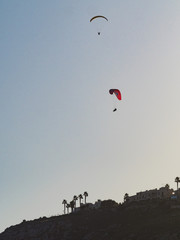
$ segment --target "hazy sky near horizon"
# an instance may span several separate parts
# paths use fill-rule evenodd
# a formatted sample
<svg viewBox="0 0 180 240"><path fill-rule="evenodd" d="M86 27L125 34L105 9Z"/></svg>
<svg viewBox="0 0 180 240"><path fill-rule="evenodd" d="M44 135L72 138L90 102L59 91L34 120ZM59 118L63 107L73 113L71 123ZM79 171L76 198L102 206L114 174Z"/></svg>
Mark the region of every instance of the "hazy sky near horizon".
<svg viewBox="0 0 180 240"><path fill-rule="evenodd" d="M87 201L94 202L98 199L112 199L121 203L126 192L132 195L139 191L161 187L168 183L172 188L176 188L174 181L175 177L180 175L180 107L180 26L180 1L174 0L153 0L149 1L141 0L69 0L63 1L33 0L29 1L19 0L0 0L0 111L1 115L0 136L0 232L11 225L19 224L23 219L29 220L45 216L49 216L63 213L62 199L70 201L73 196L87 191L89 195ZM100 14L105 16L110 20L103 23L101 35L97 35L97 25L89 22L91 17ZM115 101L118 111L113 113L114 102L113 97L108 92L110 88L118 88L122 94L122 102Z"/></svg>

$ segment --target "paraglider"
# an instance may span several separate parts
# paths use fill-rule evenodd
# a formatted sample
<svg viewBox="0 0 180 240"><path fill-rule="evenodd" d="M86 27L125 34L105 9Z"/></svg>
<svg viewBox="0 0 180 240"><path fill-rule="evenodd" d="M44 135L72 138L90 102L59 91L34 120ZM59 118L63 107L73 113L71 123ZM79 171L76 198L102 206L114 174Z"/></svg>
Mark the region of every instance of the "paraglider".
<svg viewBox="0 0 180 240"><path fill-rule="evenodd" d="M93 17L90 19L90 23L91 22L96 19L98 18L103 19L105 19L107 22L108 20L105 16L99 15ZM98 35L100 35L100 33L102 32L98 31Z"/></svg>
<svg viewBox="0 0 180 240"><path fill-rule="evenodd" d="M121 94L121 92L117 89L110 89L109 92L112 96L113 94L118 98L116 99L121 100L122 99ZM117 108L114 108L113 112L117 111Z"/></svg>

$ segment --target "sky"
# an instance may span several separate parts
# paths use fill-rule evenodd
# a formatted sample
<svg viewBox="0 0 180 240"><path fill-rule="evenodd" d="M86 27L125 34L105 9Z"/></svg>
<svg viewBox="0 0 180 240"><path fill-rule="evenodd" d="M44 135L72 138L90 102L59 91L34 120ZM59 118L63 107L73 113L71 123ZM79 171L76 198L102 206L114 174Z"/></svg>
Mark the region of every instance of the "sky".
<svg viewBox="0 0 180 240"><path fill-rule="evenodd" d="M180 107L180 66L180 0L153 0L149 1L139 0L65 0L37 0L26 1L22 0L0 0L0 112L1 116L0 133L0 233L8 227L20 223L25 219L30 220L45 216L63 215L63 198L70 202L74 195L83 194L86 190L89 195L86 201L94 203L98 199L104 200L112 199L119 203L123 201L124 194L133 195L137 192L164 186L168 183L172 188L176 189L175 177L180 176ZM111 87L121 90L122 100L118 101L115 96L108 94ZM94 15L105 15L109 21L89 21ZM100 26L101 35L97 34ZM115 106L118 110L113 112Z"/></svg>

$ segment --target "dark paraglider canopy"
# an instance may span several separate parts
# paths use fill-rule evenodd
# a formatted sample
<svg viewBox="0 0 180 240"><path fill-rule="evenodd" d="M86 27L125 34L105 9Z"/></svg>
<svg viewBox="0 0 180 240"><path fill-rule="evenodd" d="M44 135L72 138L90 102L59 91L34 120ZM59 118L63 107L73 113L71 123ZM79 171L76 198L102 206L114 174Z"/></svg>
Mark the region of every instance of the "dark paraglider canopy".
<svg viewBox="0 0 180 240"><path fill-rule="evenodd" d="M90 20L91 23L94 19L99 18L103 18L108 21L108 20L105 16L99 15L92 17Z"/></svg>

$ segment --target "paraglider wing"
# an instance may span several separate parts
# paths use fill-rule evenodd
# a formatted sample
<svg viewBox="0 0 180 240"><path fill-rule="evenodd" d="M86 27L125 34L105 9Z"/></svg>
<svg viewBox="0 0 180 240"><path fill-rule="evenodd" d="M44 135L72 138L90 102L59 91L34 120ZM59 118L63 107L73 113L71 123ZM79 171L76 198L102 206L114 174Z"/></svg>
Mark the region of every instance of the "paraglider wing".
<svg viewBox="0 0 180 240"><path fill-rule="evenodd" d="M91 23L94 19L99 18L103 18L108 21L108 19L104 16L99 15L92 17L90 20Z"/></svg>
<svg viewBox="0 0 180 240"><path fill-rule="evenodd" d="M109 92L111 95L114 94L115 94L118 99L121 100L122 99L121 94L121 92L117 89L110 89Z"/></svg>

